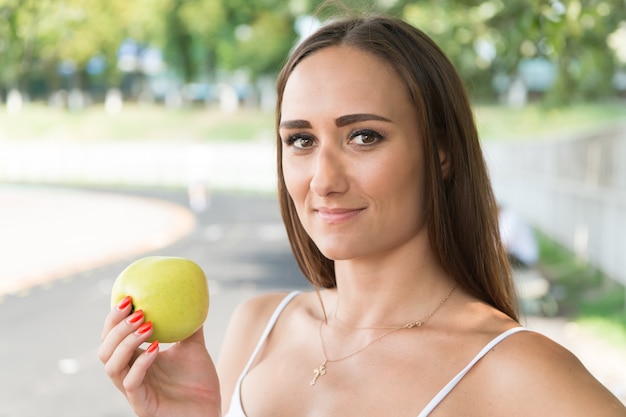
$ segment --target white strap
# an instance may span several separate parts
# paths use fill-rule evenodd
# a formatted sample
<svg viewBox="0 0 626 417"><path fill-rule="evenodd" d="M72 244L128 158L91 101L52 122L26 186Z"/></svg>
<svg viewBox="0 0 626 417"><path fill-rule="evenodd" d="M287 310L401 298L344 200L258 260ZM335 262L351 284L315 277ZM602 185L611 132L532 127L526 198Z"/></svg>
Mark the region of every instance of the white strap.
<svg viewBox="0 0 626 417"><path fill-rule="evenodd" d="M263 333L258 342L252 354L241 375L241 380L247 374L255 359L263 345L266 339L273 328L280 315L286 306L295 296L299 294L299 291L293 291L286 296L280 303L276 308L269 320L265 328Z"/></svg>
<svg viewBox="0 0 626 417"><path fill-rule="evenodd" d="M439 404L452 390L480 359L482 359L490 350L507 337L515 333L528 330L523 327L516 327L506 331L495 338L484 347L465 368L456 375L429 403L417 417L427 417L433 409L439 405Z"/></svg>

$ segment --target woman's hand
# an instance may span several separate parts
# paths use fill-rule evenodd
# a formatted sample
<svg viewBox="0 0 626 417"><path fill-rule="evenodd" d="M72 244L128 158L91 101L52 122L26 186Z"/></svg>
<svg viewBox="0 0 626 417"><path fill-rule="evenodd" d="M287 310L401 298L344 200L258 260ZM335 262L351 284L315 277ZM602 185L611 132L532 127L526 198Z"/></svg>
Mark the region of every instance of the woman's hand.
<svg viewBox="0 0 626 417"><path fill-rule="evenodd" d="M102 335L102 343L98 352L98 356L105 366L105 371L119 390L124 394L137 416L159 417L184 416L220 416L219 382L214 365L206 349L202 327L190 337L161 352L157 341L144 350L139 346L147 340L152 332L152 323L144 321L143 313L139 310L131 314L131 299L127 296L107 315Z"/></svg>

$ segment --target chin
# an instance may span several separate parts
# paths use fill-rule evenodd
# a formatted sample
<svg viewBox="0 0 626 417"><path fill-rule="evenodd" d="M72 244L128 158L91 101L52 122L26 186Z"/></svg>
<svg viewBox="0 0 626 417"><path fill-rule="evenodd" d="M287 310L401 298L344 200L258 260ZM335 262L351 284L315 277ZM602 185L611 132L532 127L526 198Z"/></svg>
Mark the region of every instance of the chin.
<svg viewBox="0 0 626 417"><path fill-rule="evenodd" d="M333 261L341 261L357 258L366 254L362 251L357 250L351 245L343 244L339 247L326 247L322 248L318 246L322 254L327 258Z"/></svg>
<svg viewBox="0 0 626 417"><path fill-rule="evenodd" d="M322 254L323 255L327 258L333 261L348 259L346 257L346 252L345 248L331 248L318 245L318 248Z"/></svg>
<svg viewBox="0 0 626 417"><path fill-rule="evenodd" d="M372 253L373 246L370 237L360 236L355 236L354 234L344 233L333 234L327 233L323 233L311 238L324 256L329 259L335 261L354 259Z"/></svg>

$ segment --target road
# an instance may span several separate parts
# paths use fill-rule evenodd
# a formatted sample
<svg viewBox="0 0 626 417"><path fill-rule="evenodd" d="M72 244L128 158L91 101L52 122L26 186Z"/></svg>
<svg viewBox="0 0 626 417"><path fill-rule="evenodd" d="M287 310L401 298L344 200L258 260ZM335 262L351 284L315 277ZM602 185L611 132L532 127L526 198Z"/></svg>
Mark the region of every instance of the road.
<svg viewBox="0 0 626 417"><path fill-rule="evenodd" d="M123 396L112 386L95 354L100 341L101 323L109 308L110 289L114 279L129 262L129 257L92 270L71 275L0 300L0 417L132 417ZM216 194L212 196L209 210L197 216L197 224L191 233L169 246L149 253L185 257L195 260L207 273L211 294L211 307L205 327L208 349L214 357L218 356L221 340L231 312L240 301L256 292L277 289L301 288L306 284L291 256L275 199L261 196ZM147 195L186 205L186 193L173 191L145 191Z"/></svg>

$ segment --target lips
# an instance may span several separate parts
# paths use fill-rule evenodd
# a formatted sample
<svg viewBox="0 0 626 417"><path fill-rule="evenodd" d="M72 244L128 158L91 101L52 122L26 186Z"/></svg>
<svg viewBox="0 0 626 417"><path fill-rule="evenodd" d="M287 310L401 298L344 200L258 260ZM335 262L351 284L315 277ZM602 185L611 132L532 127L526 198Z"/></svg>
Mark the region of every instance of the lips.
<svg viewBox="0 0 626 417"><path fill-rule="evenodd" d="M322 208L313 209L319 219L327 223L331 224L335 224L347 221L353 218L363 211L365 208L332 208L320 207Z"/></svg>

